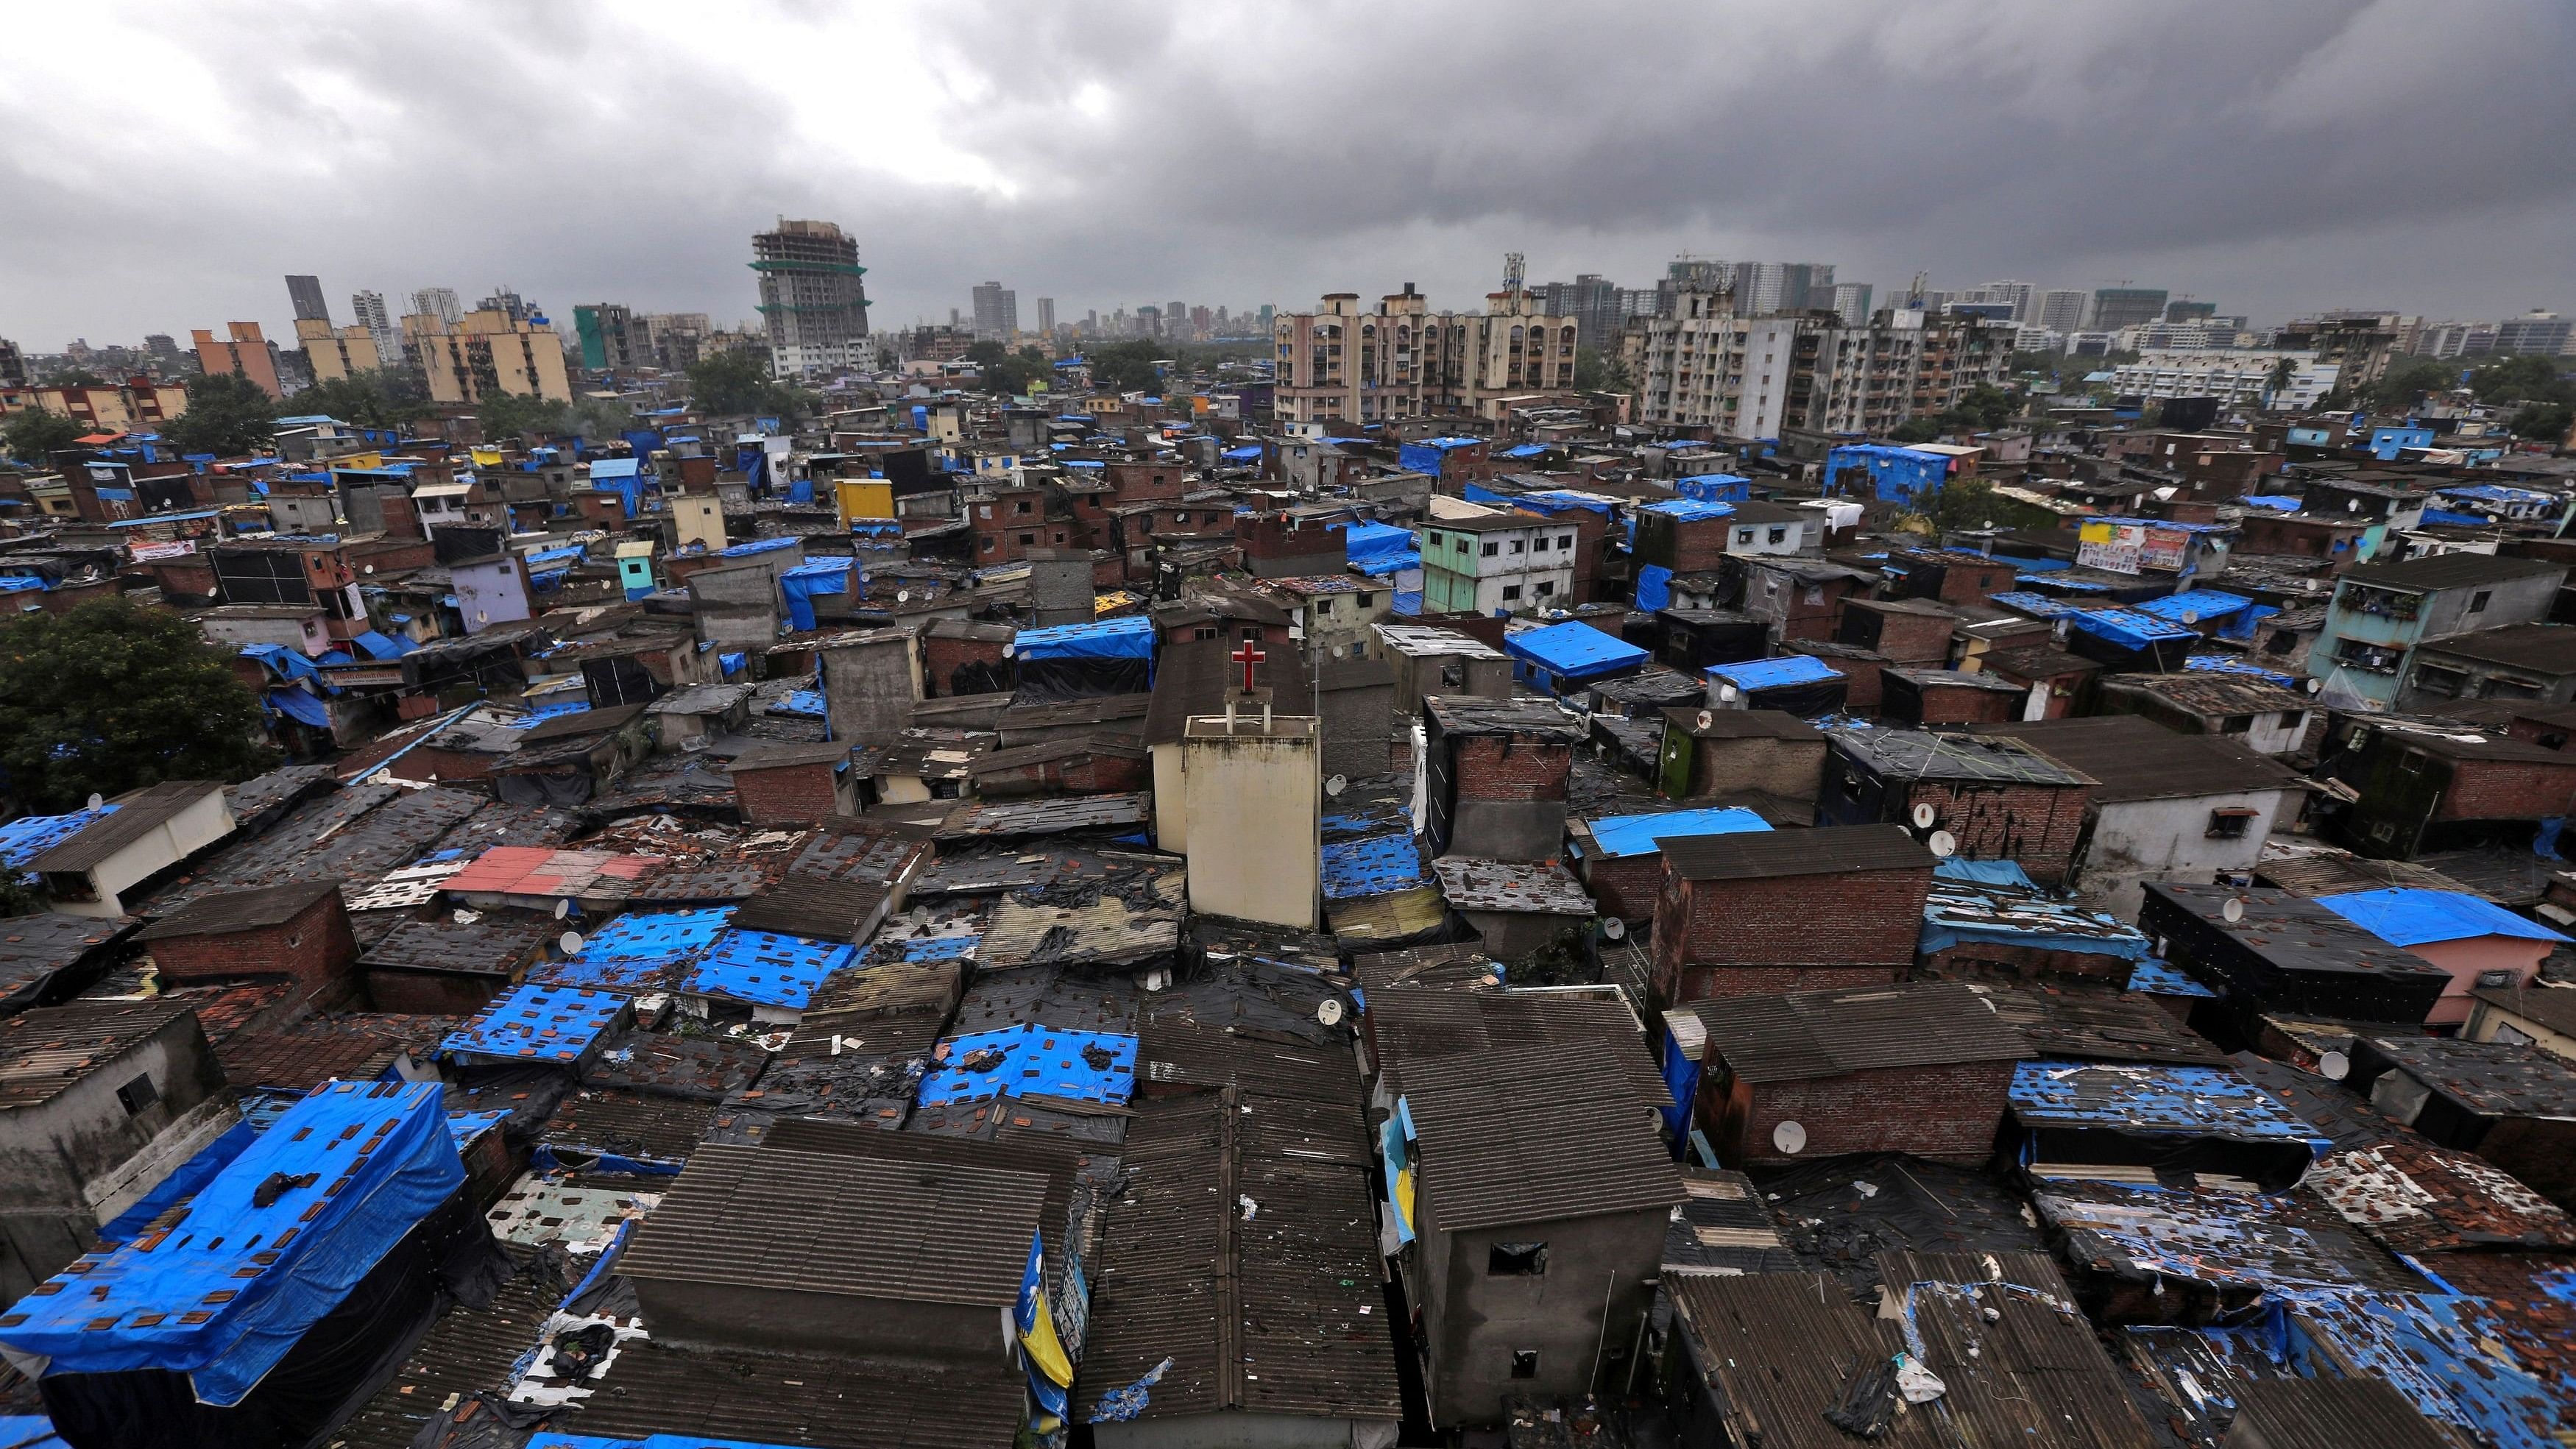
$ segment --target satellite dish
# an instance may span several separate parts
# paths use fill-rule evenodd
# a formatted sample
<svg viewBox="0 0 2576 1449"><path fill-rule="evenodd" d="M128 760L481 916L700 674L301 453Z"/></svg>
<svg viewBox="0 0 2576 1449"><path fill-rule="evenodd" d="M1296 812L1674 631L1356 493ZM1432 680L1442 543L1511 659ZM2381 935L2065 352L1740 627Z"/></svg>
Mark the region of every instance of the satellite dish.
<svg viewBox="0 0 2576 1449"><path fill-rule="evenodd" d="M376 566L372 564L363 565L362 571L364 574L371 575L376 571Z"/></svg>
<svg viewBox="0 0 2576 1449"><path fill-rule="evenodd" d="M570 912L572 904L571 900L567 898L558 901L552 912L555 919L560 920L567 918Z"/></svg>
<svg viewBox="0 0 2576 1449"><path fill-rule="evenodd" d="M2311 678L2305 682L2305 691L2313 696L2320 693L2322 689L2322 679Z"/></svg>
<svg viewBox="0 0 2576 1449"><path fill-rule="evenodd" d="M489 621L488 611L478 609L476 615L476 619L478 623Z"/></svg>
<svg viewBox="0 0 2576 1449"><path fill-rule="evenodd" d="M578 931L566 931L559 936L557 944L562 953L568 956L579 954L585 944L583 936Z"/></svg>
<svg viewBox="0 0 2576 1449"><path fill-rule="evenodd" d="M1945 830L1935 830L1926 843L1928 848L1936 857L1949 858L1957 852L1957 840L1953 834Z"/></svg>
<svg viewBox="0 0 2576 1449"><path fill-rule="evenodd" d="M1623 939L1626 934L1626 928L1623 920L1615 916L1604 918L1602 928L1604 936L1614 942Z"/></svg>
<svg viewBox="0 0 2576 1449"><path fill-rule="evenodd" d="M1335 646L1332 650L1332 657L1339 659L1345 657L1346 649L1342 646Z"/></svg>
<svg viewBox="0 0 2576 1449"><path fill-rule="evenodd" d="M2330 1050L2319 1056L2318 1073L2329 1080L2342 1081L2348 1077L2351 1064L2347 1054L2338 1050Z"/></svg>
<svg viewBox="0 0 2576 1449"><path fill-rule="evenodd" d="M2245 912L2243 898L2230 896L2222 905L2221 912L2223 920L2231 925L2243 921Z"/></svg>
<svg viewBox="0 0 2576 1449"><path fill-rule="evenodd" d="M2317 588L2317 581L2313 578L2302 579L2302 584L2304 591L2313 593Z"/></svg>
<svg viewBox="0 0 2576 1449"><path fill-rule="evenodd" d="M88 797L86 807L89 811L99 811L105 803L103 795L97 792L93 792Z"/></svg>
<svg viewBox="0 0 2576 1449"><path fill-rule="evenodd" d="M1917 829L1928 829L1933 826L1937 817L1935 809L1929 802L1915 804L1911 813L1913 823Z"/></svg>
<svg viewBox="0 0 2576 1449"><path fill-rule="evenodd" d="M899 603L908 603L911 597L911 593L908 589L898 590L897 598Z"/></svg>
<svg viewBox="0 0 2576 1449"><path fill-rule="evenodd" d="M1711 728L1714 723L1713 711L1703 710L1698 713L1698 726L1703 729Z"/></svg>
<svg viewBox="0 0 2576 1449"><path fill-rule="evenodd" d="M1327 997L1318 1003L1315 1014L1318 1021L1326 1027L1336 1026L1344 1019L1345 1009L1342 1001L1337 997Z"/></svg>
<svg viewBox="0 0 2576 1449"><path fill-rule="evenodd" d="M1721 684L1718 691L1718 697L1721 702L1733 702L1739 698L1739 692L1737 687L1731 684Z"/></svg>
<svg viewBox="0 0 2576 1449"><path fill-rule="evenodd" d="M2200 619L2196 610L2186 610L2182 616L2182 622L2188 626L2196 626Z"/></svg>
<svg viewBox="0 0 2576 1449"><path fill-rule="evenodd" d="M1346 776L1335 774L1325 780L1323 788L1328 796L1338 797L1347 787L1348 783Z"/></svg>
<svg viewBox="0 0 2576 1449"><path fill-rule="evenodd" d="M1807 1146L1808 1135L1802 1124L1794 1120L1785 1120L1776 1125L1772 1135L1775 1148L1785 1155L1795 1156Z"/></svg>

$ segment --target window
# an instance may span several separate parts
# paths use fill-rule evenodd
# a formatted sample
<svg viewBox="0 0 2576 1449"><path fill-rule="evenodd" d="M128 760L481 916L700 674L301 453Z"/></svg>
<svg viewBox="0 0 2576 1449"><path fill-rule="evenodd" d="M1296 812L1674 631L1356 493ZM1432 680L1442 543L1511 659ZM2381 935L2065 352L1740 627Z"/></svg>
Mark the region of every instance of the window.
<svg viewBox="0 0 2576 1449"><path fill-rule="evenodd" d="M1014 509L1015 513L1026 514L1032 511L1032 501L1023 499L1016 502Z"/></svg>
<svg viewBox="0 0 2576 1449"><path fill-rule="evenodd" d="M1525 540L1515 539L1510 541L1510 552L1514 554L1520 554L1525 552L1527 546Z"/></svg>
<svg viewBox="0 0 2576 1449"><path fill-rule="evenodd" d="M1537 536L1530 545L1533 552L1546 552L1549 547L1549 540L1544 536Z"/></svg>
<svg viewBox="0 0 2576 1449"><path fill-rule="evenodd" d="M1514 1350L1511 1357L1510 1377L1514 1379L1536 1379L1538 1372L1539 1353L1534 1350Z"/></svg>
<svg viewBox="0 0 2576 1449"><path fill-rule="evenodd" d="M2240 734L2250 732L2254 717L2250 715L2224 716L2220 722L2220 733L2225 734Z"/></svg>
<svg viewBox="0 0 2576 1449"><path fill-rule="evenodd" d="M1491 542L1483 544L1480 557L1495 557L1499 555L1500 549L1498 543Z"/></svg>
<svg viewBox="0 0 2576 1449"><path fill-rule="evenodd" d="M1755 531L1751 528L1741 528L1736 531L1736 541L1739 545L1750 546L1754 541Z"/></svg>
<svg viewBox="0 0 2576 1449"><path fill-rule="evenodd" d="M1505 601L1517 601L1522 596L1522 587L1518 585L1507 585L1502 588L1500 596Z"/></svg>
<svg viewBox="0 0 2576 1449"><path fill-rule="evenodd" d="M1374 592L1362 591L1356 597L1358 607L1364 609L1374 607Z"/></svg>
<svg viewBox="0 0 2576 1449"><path fill-rule="evenodd" d="M1552 596L1555 587L1553 581L1542 580L1535 584L1535 591L1538 596L1543 598Z"/></svg>
<svg viewBox="0 0 2576 1449"><path fill-rule="evenodd" d="M1573 534L1559 535L1558 546L1561 551L1571 549L1573 542Z"/></svg>
<svg viewBox="0 0 2576 1449"><path fill-rule="evenodd" d="M1455 551L1462 554L1469 552L1469 541L1463 536L1458 536L1453 539Z"/></svg>
<svg viewBox="0 0 2576 1449"><path fill-rule="evenodd" d="M1035 544L1036 538L1035 533L1020 533L1017 541L1024 546L1031 546Z"/></svg>
<svg viewBox="0 0 2576 1449"><path fill-rule="evenodd" d="M2517 985L2517 973L2509 969L2484 971L2479 974L2476 981L2477 987L2494 989L2509 988Z"/></svg>
<svg viewBox="0 0 2576 1449"><path fill-rule="evenodd" d="M1545 1273L1547 1246L1544 1242L1496 1242L1490 1246L1488 1272L1490 1276L1541 1276Z"/></svg>
<svg viewBox="0 0 2576 1449"><path fill-rule="evenodd" d="M2251 823L2258 814L2254 810L2238 808L2224 808L2211 812L2206 836L2211 839L2238 840L2245 838Z"/></svg>
<svg viewBox="0 0 2576 1449"><path fill-rule="evenodd" d="M159 1101L157 1090L148 1074L137 1076L117 1089L117 1098L129 1115L135 1115Z"/></svg>
<svg viewBox="0 0 2576 1449"><path fill-rule="evenodd" d="M2420 751L2408 750L2402 753L2395 767L2401 773L2410 775L2421 774L2426 758Z"/></svg>
<svg viewBox="0 0 2576 1449"><path fill-rule="evenodd" d="M2447 698L2457 698L2466 692L2467 677L2464 671L2425 664L2416 669L2413 680L2414 688L2420 692Z"/></svg>
<svg viewBox="0 0 2576 1449"><path fill-rule="evenodd" d="M1770 544L1778 545L1787 542L1787 529L1782 526L1775 526L1768 529L1767 540Z"/></svg>
<svg viewBox="0 0 2576 1449"><path fill-rule="evenodd" d="M2473 595L2468 606L2468 612L2472 614L2481 613L2487 609L2491 599L2491 591L2481 590Z"/></svg>

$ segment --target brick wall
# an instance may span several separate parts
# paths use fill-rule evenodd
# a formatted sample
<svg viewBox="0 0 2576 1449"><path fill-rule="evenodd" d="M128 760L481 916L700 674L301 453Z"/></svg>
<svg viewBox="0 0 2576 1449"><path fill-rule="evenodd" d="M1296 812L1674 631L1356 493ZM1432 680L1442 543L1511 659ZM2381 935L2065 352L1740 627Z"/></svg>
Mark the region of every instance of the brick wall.
<svg viewBox="0 0 2576 1449"><path fill-rule="evenodd" d="M1653 919L1663 877L1663 856L1658 852L1615 859L1602 859L1591 862L1585 874L1585 882L1596 903L1599 915L1636 923Z"/></svg>
<svg viewBox="0 0 2576 1449"><path fill-rule="evenodd" d="M1922 782L1913 785L1896 820L1909 820L1914 804L1931 803L1936 813L1935 827L1955 836L1960 857L1981 860L2010 859L2020 863L2036 883L2056 888L2071 880L2076 850L2080 842L2090 786L2003 786Z"/></svg>
<svg viewBox="0 0 2576 1449"><path fill-rule="evenodd" d="M1808 983L1748 985L1719 990L1685 980L1688 968L1813 967L1860 970L1853 978L1818 980L1814 986L1856 985L1888 980L1912 965L1932 873L1926 868L1747 879L1689 880L1667 871L1656 902L1652 953L1669 1002L1687 1001L1702 995L1805 989Z"/></svg>
<svg viewBox="0 0 2576 1449"><path fill-rule="evenodd" d="M841 813L835 786L835 771L829 763L782 765L766 769L736 770L732 778L744 821L757 825L796 823L827 820Z"/></svg>
<svg viewBox="0 0 2576 1449"><path fill-rule="evenodd" d="M149 943L149 951L165 984L285 976L295 981L299 997L329 997L353 990L352 969L359 952L340 894L335 891L321 897L284 923L264 928L158 940Z"/></svg>
<svg viewBox="0 0 2576 1449"><path fill-rule="evenodd" d="M508 984L504 978L481 974L414 971L372 970L365 972L367 995L373 1009L383 1012L465 1016L477 1013Z"/></svg>
<svg viewBox="0 0 2576 1449"><path fill-rule="evenodd" d="M1896 664L1938 664L1947 660L1957 620L1950 615L1874 609L1869 601L1849 600L1844 608L1840 641L1870 649Z"/></svg>
<svg viewBox="0 0 2576 1449"><path fill-rule="evenodd" d="M1486 736L1473 736L1456 740L1456 793L1458 798L1503 801L1542 801L1566 799L1572 752L1570 744L1524 741Z"/></svg>
<svg viewBox="0 0 2576 1449"><path fill-rule="evenodd" d="M1882 671L1890 662L1884 658L1857 658L1840 655L1818 655L1821 662L1850 681L1847 688L1845 709L1854 714L1875 714L1882 705L1884 694Z"/></svg>
<svg viewBox="0 0 2576 1449"><path fill-rule="evenodd" d="M970 664L979 664L997 672L997 676L1006 680L1011 676L1003 651L1007 646L1006 641L946 637L930 632L922 638L925 693L929 697L956 693L953 683L957 669Z"/></svg>
<svg viewBox="0 0 2576 1449"><path fill-rule="evenodd" d="M1132 462L1109 462L1104 469L1117 507L1178 498L1186 491L1188 469L1176 463Z"/></svg>
<svg viewBox="0 0 2576 1449"><path fill-rule="evenodd" d="M1989 688L1955 685L1935 684L1920 691L1922 723L1929 725L1981 723L2001 723L2018 718L2021 699Z"/></svg>
<svg viewBox="0 0 2576 1449"><path fill-rule="evenodd" d="M2569 814L2571 794L2576 794L2576 757L2566 764L2461 759L2453 764L2451 778L2433 818L2437 820L2526 819Z"/></svg>
<svg viewBox="0 0 2576 1449"><path fill-rule="evenodd" d="M1746 1085L1713 1070L1705 1074L1700 1116L1723 1165L1730 1168L1781 1166L1827 1156L1862 1153L1900 1153L1960 1166L1977 1166L1990 1159L2004 1111L2014 1063L1999 1061L1867 1071L1831 1078ZM1777 1151L1773 1131L1783 1121L1796 1121L1805 1131L1806 1143L1795 1157Z"/></svg>
<svg viewBox="0 0 2576 1449"><path fill-rule="evenodd" d="M1979 942L1968 942L1922 956L1919 975L1941 980L1979 980L2012 983L2077 980L2124 988L2136 963L2110 954Z"/></svg>

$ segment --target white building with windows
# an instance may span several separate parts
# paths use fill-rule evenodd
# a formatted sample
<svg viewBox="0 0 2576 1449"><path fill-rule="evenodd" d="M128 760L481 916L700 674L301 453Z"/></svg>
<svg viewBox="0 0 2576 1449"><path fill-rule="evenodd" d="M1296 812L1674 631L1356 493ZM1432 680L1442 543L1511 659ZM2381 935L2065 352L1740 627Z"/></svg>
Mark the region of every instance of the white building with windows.
<svg viewBox="0 0 2576 1449"><path fill-rule="evenodd" d="M2247 351L2159 351L2142 353L2137 360L2114 368L2112 391L2118 395L2160 399L2207 396L2218 398L2223 406L2259 407L2264 404L2275 365L2286 357L2294 366L2289 381L2269 401L2274 410L2312 409L2336 385L2340 365L2317 362L2317 353L2304 351L2251 350Z"/></svg>
<svg viewBox="0 0 2576 1449"><path fill-rule="evenodd" d="M1420 535L1423 566L1424 610L1432 612L1475 612L1489 615L1560 607L1572 600L1577 534L1573 523L1514 512L1493 511L1485 514L1427 520Z"/></svg>

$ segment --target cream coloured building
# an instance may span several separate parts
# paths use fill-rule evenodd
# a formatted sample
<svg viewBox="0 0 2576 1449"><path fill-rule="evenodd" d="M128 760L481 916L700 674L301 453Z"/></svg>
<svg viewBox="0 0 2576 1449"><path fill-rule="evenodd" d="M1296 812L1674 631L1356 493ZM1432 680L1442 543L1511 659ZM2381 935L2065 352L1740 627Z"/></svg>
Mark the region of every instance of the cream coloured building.
<svg viewBox="0 0 2576 1449"><path fill-rule="evenodd" d="M573 398L560 335L547 326L513 320L500 309L469 312L451 326L437 313L416 313L402 319L406 343L416 365L423 370L433 403L473 406L493 392L538 396L567 403Z"/></svg>

